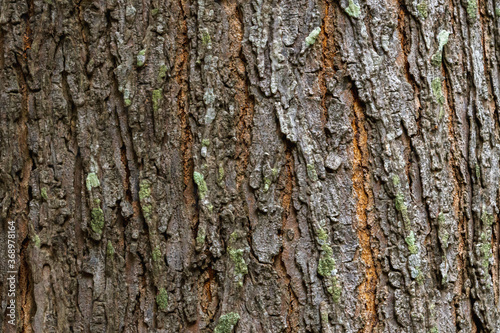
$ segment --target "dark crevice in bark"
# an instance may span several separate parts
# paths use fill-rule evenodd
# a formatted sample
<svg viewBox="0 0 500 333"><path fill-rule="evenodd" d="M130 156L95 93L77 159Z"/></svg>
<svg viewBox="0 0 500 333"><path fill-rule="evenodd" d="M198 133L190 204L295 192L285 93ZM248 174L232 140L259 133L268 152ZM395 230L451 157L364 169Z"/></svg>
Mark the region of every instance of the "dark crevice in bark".
<svg viewBox="0 0 500 333"><path fill-rule="evenodd" d="M376 295L380 271L377 273L377 266L380 267L376 262L376 255L371 245L373 236L372 231L376 229L372 225L375 221L368 216L373 207L373 197L369 166L370 160L368 142L368 136L364 111L365 106L359 97L354 84L351 89L353 100L353 117L352 121L353 139L353 151L352 172L353 192L356 202L356 222L352 224L356 230L361 251L361 258L365 265L364 280L358 288L358 299L363 309L360 310L364 323L363 332L371 332L376 327L378 321Z"/></svg>
<svg viewBox="0 0 500 333"><path fill-rule="evenodd" d="M33 274L28 263L28 247L31 240L27 237L22 242L20 250L20 263L18 281L20 295L19 299L20 309L20 321L22 322L23 332L32 332L31 319L36 312L36 305L34 301L34 289Z"/></svg>

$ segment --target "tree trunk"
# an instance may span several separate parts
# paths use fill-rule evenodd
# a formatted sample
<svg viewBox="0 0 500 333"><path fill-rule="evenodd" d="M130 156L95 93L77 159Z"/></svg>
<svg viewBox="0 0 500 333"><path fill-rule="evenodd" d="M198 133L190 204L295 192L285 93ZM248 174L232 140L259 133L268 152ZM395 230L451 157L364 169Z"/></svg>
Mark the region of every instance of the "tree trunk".
<svg viewBox="0 0 500 333"><path fill-rule="evenodd" d="M500 135L499 108L500 1L487 0L438 1L422 0L310 0L192 0L142 1L0 0L0 177L2 326L0 332L420 332L500 332L498 241ZM15 268L8 268L9 226L15 226L16 248ZM10 270L16 271L17 286L14 297L8 296ZM15 326L8 322L10 299L16 300Z"/></svg>

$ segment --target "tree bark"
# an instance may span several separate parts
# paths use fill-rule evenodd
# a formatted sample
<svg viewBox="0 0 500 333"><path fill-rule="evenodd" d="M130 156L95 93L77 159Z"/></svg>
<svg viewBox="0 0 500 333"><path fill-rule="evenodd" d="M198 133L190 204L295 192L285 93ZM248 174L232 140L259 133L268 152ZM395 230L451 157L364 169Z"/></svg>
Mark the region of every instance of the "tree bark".
<svg viewBox="0 0 500 333"><path fill-rule="evenodd" d="M0 244L5 244L0 258L3 323L0 332L217 332L500 332L498 240L500 133L499 105L500 1L360 0L192 0L142 1L0 0ZM13 220L16 230L16 324L8 324L8 229Z"/></svg>

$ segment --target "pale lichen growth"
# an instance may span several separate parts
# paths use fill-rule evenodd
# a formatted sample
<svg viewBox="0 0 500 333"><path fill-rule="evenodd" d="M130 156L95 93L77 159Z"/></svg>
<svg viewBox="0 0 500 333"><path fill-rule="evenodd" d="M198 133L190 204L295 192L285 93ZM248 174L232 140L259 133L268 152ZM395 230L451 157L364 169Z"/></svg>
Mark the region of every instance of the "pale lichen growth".
<svg viewBox="0 0 500 333"><path fill-rule="evenodd" d="M441 79L437 77L432 80L431 85L432 92L438 103L442 105L445 101L444 96L442 90L442 86Z"/></svg>
<svg viewBox="0 0 500 333"><path fill-rule="evenodd" d="M317 173L314 165L312 164L307 164L307 173L309 178L313 181L317 181L318 179Z"/></svg>
<svg viewBox="0 0 500 333"><path fill-rule="evenodd" d="M480 242L479 247L480 253L482 257L482 265L485 270L488 270L489 266L490 260L492 257L492 253L491 249L492 249L490 238L491 240L491 236L488 236L486 232L485 234L483 231L480 236L481 244ZM490 235L491 231L487 233Z"/></svg>
<svg viewBox="0 0 500 333"><path fill-rule="evenodd" d="M319 35L321 31L321 29L320 27L316 27L308 36L309 37L306 37L305 41L308 46L312 46L316 42L317 38Z"/></svg>
<svg viewBox="0 0 500 333"><path fill-rule="evenodd" d="M494 217L493 215L488 213L485 211L484 210L481 216L481 220L485 226L490 227L493 225L494 221Z"/></svg>
<svg viewBox="0 0 500 333"><path fill-rule="evenodd" d="M395 207L401 214L403 218L404 226L405 230L410 231L411 225L411 223L408 212L407 207L404 200L404 196L402 192L398 192L395 199Z"/></svg>
<svg viewBox="0 0 500 333"><path fill-rule="evenodd" d="M207 45L211 44L211 38L209 33L207 29L204 29L201 34L201 38L203 45Z"/></svg>
<svg viewBox="0 0 500 333"><path fill-rule="evenodd" d="M400 179L398 175L394 175L392 178L393 185L395 186L399 186L400 184Z"/></svg>
<svg viewBox="0 0 500 333"><path fill-rule="evenodd" d="M221 164L218 169L218 177L217 181L220 186L221 186L225 183L224 182L225 173L223 165Z"/></svg>
<svg viewBox="0 0 500 333"><path fill-rule="evenodd" d="M158 78L160 80L164 79L166 77L167 67L166 65L161 65L159 69Z"/></svg>
<svg viewBox="0 0 500 333"><path fill-rule="evenodd" d="M239 314L238 313L230 312L220 317L216 327L214 331L214 333L231 333L238 322L240 318Z"/></svg>
<svg viewBox="0 0 500 333"><path fill-rule="evenodd" d="M156 298L156 302L158 306L158 308L162 311L166 311L166 310L168 306L168 294L165 288L160 288L158 294Z"/></svg>
<svg viewBox="0 0 500 333"><path fill-rule="evenodd" d="M342 290L340 283L336 274L336 263L333 257L333 250L328 242L329 237L326 231L320 227L316 230L318 242L320 243L322 252L319 259L317 271L319 275L323 276L326 280L327 286L327 290L335 303L339 302Z"/></svg>
<svg viewBox="0 0 500 333"><path fill-rule="evenodd" d="M46 201L48 199L47 188L45 187L44 186L41 190L41 195L42 199L44 199Z"/></svg>
<svg viewBox="0 0 500 333"><path fill-rule="evenodd" d="M272 182L272 180L270 178L264 177L264 185L263 192L268 192L269 189Z"/></svg>
<svg viewBox="0 0 500 333"><path fill-rule="evenodd" d="M421 16L425 19L427 18L428 14L428 7L426 2L424 1L423 1L417 5L417 9Z"/></svg>
<svg viewBox="0 0 500 333"><path fill-rule="evenodd" d="M206 233L205 229L201 227L200 227L197 234L196 241L197 245L201 246L202 245L205 243Z"/></svg>
<svg viewBox="0 0 500 333"><path fill-rule="evenodd" d="M199 173L200 172L195 171L193 175L194 182L195 182L198 188L199 197L202 199L204 199L206 195L208 190L203 174Z"/></svg>
<svg viewBox="0 0 500 333"><path fill-rule="evenodd" d="M450 32L446 31L447 30L443 30L438 34L437 38L439 45L438 43L438 48L437 52L433 55L431 59L431 63L435 66L439 66L441 64L442 60L442 54L444 46L448 43Z"/></svg>
<svg viewBox="0 0 500 333"><path fill-rule="evenodd" d="M333 284L328 288L328 292L331 294L333 302L335 303L339 303L342 292L342 288L336 276L333 276L331 280L331 284Z"/></svg>
<svg viewBox="0 0 500 333"><path fill-rule="evenodd" d="M147 180L142 180L140 184L139 185L140 188L139 193L139 197L140 201L142 201L150 197L151 193L150 185L151 187L151 185L149 181Z"/></svg>
<svg viewBox="0 0 500 333"><path fill-rule="evenodd" d="M477 0L468 0L467 5L467 14L470 20L474 21L477 17L477 9L478 7Z"/></svg>
<svg viewBox="0 0 500 333"><path fill-rule="evenodd" d="M239 286L243 286L243 278L248 272L248 268L246 263L243 257L244 253L244 249L237 249L233 247L234 242L237 240L238 236L237 232L233 232L230 237L228 242L229 244L227 248L228 253L231 260L234 264L234 273L236 277Z"/></svg>
<svg viewBox="0 0 500 333"><path fill-rule="evenodd" d="M40 248L41 244L41 241L38 235L36 234L32 237L32 241L34 242L34 246L37 248Z"/></svg>
<svg viewBox="0 0 500 333"><path fill-rule="evenodd" d="M140 51L137 56L137 65L138 67L142 67L145 63L146 59L146 49L144 49Z"/></svg>
<svg viewBox="0 0 500 333"><path fill-rule="evenodd" d="M408 249L411 254L416 254L418 253L418 249L416 245L416 241L415 236L413 231L410 231L409 236L406 237L405 240L408 246Z"/></svg>
<svg viewBox="0 0 500 333"><path fill-rule="evenodd" d="M91 228L94 232L101 235L105 224L103 210L99 207L97 208L93 208L91 212L91 222L90 224Z"/></svg>
<svg viewBox="0 0 500 333"><path fill-rule="evenodd" d="M113 246L111 241L109 240L108 240L106 249L106 253L108 257L112 258L114 255L115 254L115 250Z"/></svg>
<svg viewBox="0 0 500 333"><path fill-rule="evenodd" d="M92 172L87 175L86 182L86 186L88 191L91 191L93 187L98 187L100 186L100 182L96 174Z"/></svg>
<svg viewBox="0 0 500 333"><path fill-rule="evenodd" d="M448 247L448 241L450 236L448 232L445 228L445 222L446 222L444 214L441 212L438 216L438 226L439 224L438 236L440 240L443 247L446 248Z"/></svg>
<svg viewBox="0 0 500 333"><path fill-rule="evenodd" d="M155 262L159 261L162 257L162 253L159 247L157 246L153 249L152 254L152 258L154 262Z"/></svg>
<svg viewBox="0 0 500 333"><path fill-rule="evenodd" d="M155 89L157 90L153 90L152 98L153 104L153 109L156 113L158 111L160 104L160 103L162 96L162 89Z"/></svg>
<svg viewBox="0 0 500 333"><path fill-rule="evenodd" d="M355 18L359 18L360 14L360 8L353 0L349 0L349 3L345 10L348 15Z"/></svg>

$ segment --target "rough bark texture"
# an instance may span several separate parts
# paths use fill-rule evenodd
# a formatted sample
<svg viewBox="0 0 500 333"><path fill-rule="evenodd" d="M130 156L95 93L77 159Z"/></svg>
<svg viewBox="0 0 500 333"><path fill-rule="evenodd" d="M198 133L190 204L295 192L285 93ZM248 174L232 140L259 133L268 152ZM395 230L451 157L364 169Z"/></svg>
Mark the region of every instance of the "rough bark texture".
<svg viewBox="0 0 500 333"><path fill-rule="evenodd" d="M18 249L17 330L21 332L385 332L500 332L498 241L500 150L499 106L500 2L496 0L250 0L246 1L214 0L121 1L117 0L0 0L0 245L6 242L8 220L17 223ZM0 260L3 318L6 312L5 247ZM16 331L4 319L0 332Z"/></svg>

